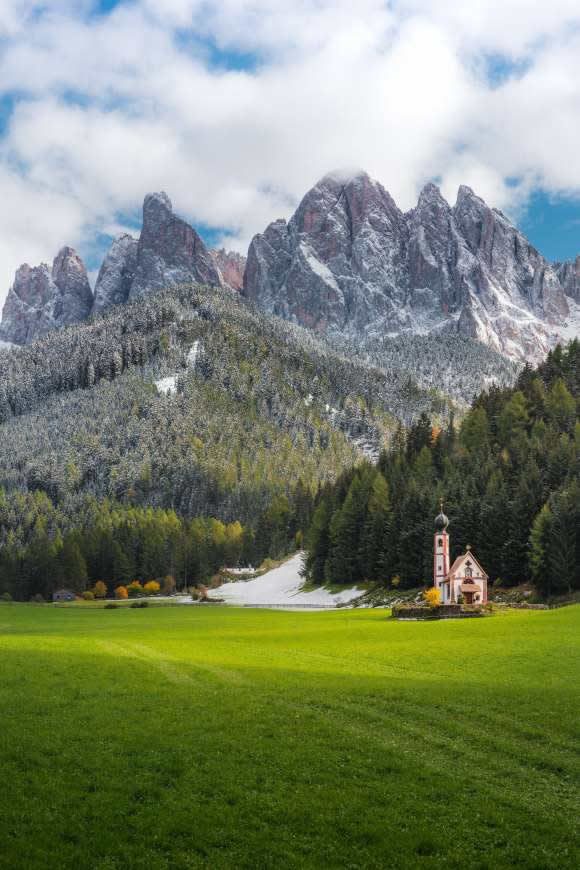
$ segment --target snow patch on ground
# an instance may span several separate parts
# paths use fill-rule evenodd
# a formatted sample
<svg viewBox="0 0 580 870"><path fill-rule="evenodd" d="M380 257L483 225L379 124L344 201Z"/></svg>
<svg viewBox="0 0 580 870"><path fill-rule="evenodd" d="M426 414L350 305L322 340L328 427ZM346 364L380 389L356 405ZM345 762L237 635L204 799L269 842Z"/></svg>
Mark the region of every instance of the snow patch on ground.
<svg viewBox="0 0 580 870"><path fill-rule="evenodd" d="M13 343L0 340L0 350L8 350L16 346Z"/></svg>
<svg viewBox="0 0 580 870"><path fill-rule="evenodd" d="M170 395L177 392L177 385L178 375L172 375L156 381L155 384L159 392L160 392L166 395Z"/></svg>
<svg viewBox="0 0 580 870"><path fill-rule="evenodd" d="M166 395L176 394L177 390L178 374L174 374L156 381L155 382L155 386L157 387L158 391ZM190 369L195 370L196 363L199 351L199 346L200 342L196 340L190 349L187 356L187 364Z"/></svg>
<svg viewBox="0 0 580 870"><path fill-rule="evenodd" d="M228 583L211 592L209 596L224 599L227 604L242 606L265 606L284 607L290 609L294 607L302 609L310 606L315 609L321 606L332 607L339 603L347 603L360 595L362 591L355 587L333 594L322 588L307 592L301 591L305 581L300 573L303 567L304 553L298 553L278 568L268 572L260 577L246 582Z"/></svg>
<svg viewBox="0 0 580 870"><path fill-rule="evenodd" d="M187 364L191 369L195 370L196 363L199 350L199 342L197 339L193 344L188 354L187 359Z"/></svg>

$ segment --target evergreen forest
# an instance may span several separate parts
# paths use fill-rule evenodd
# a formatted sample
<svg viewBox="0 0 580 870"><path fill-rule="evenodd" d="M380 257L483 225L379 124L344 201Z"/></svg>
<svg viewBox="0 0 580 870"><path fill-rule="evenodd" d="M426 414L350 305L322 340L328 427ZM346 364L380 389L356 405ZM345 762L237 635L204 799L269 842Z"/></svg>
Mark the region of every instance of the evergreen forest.
<svg viewBox="0 0 580 870"><path fill-rule="evenodd" d="M425 412L407 430L400 425L388 450L382 452L377 464L366 463L345 472L335 484L321 490L307 537L309 579L315 583L355 583L365 580L409 588L432 584L434 519L443 499L449 525L452 560L470 544L493 584L512 586L532 580L543 597L566 595L580 588L580 344L576 339L564 350L559 345L535 371L527 365L512 388L491 387L478 396L458 427L451 418L445 426L436 425Z"/></svg>

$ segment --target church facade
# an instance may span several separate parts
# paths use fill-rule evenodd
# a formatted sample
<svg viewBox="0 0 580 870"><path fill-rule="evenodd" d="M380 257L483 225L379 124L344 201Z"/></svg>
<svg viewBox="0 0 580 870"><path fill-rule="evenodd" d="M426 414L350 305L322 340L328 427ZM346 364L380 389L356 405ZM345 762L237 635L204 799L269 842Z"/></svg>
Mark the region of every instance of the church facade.
<svg viewBox="0 0 580 870"><path fill-rule="evenodd" d="M462 602L466 604L481 604L487 602L487 587L488 577L472 552L470 546L467 546L465 552L456 558L450 567L450 541L447 529L450 522L441 507L441 512L435 519L434 554L434 586L441 592L441 604L449 604Z"/></svg>

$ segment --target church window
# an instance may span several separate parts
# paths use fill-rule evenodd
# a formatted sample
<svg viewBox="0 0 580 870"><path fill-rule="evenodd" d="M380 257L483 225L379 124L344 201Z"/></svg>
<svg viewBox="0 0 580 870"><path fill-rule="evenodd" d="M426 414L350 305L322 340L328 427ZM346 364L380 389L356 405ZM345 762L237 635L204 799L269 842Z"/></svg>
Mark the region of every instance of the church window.
<svg viewBox="0 0 580 870"><path fill-rule="evenodd" d="M443 541L444 540L440 539L438 541L438 546L441 547L443 546Z"/></svg>

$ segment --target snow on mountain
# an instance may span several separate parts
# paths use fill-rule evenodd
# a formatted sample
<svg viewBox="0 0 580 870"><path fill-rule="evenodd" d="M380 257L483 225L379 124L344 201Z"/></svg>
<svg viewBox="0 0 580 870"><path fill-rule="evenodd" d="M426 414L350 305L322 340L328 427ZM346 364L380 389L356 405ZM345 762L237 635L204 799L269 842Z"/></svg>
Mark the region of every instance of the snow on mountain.
<svg viewBox="0 0 580 870"><path fill-rule="evenodd" d="M167 395L173 394L177 392L178 375L172 375L155 381L155 385L160 393Z"/></svg>
<svg viewBox="0 0 580 870"><path fill-rule="evenodd" d="M425 186L414 209L404 215L385 189L364 172L346 179L335 174L327 175L306 194L290 221L277 220L251 241L244 281L244 294L268 311L322 332L356 339L409 332L418 335L444 330L477 339L512 359L540 360L570 329L570 302L580 284L580 259L574 264L549 264L501 212L491 208L468 187L460 187L455 207L449 206L434 183Z"/></svg>
<svg viewBox="0 0 580 870"><path fill-rule="evenodd" d="M177 393L177 389L179 373L176 373L154 381L157 390L165 395L173 395ZM197 360L199 352L200 344L199 340L195 340L187 354L186 360L187 368L194 372Z"/></svg>

